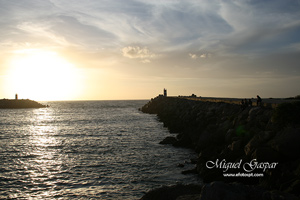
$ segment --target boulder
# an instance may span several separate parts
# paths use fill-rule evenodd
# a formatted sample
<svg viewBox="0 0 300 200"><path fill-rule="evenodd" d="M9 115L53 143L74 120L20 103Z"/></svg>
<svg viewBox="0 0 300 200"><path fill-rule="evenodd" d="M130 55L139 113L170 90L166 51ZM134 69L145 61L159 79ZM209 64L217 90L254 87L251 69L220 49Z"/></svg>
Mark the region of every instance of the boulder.
<svg viewBox="0 0 300 200"><path fill-rule="evenodd" d="M265 144L267 144L265 143L273 137L273 136L272 132L266 131L262 132L262 131L258 133L247 143L247 144L244 149L246 155L250 155L254 152L256 148Z"/></svg>
<svg viewBox="0 0 300 200"><path fill-rule="evenodd" d="M252 158L257 160L259 162L279 162L280 160L280 154L276 151L273 149L269 147L259 147L253 152L252 157Z"/></svg>
<svg viewBox="0 0 300 200"><path fill-rule="evenodd" d="M177 142L177 139L175 137L169 136L164 139L164 140L159 143L160 144L172 144L172 145Z"/></svg>
<svg viewBox="0 0 300 200"><path fill-rule="evenodd" d="M296 180L295 180L286 191L287 192L295 194L299 196L300 194L300 179Z"/></svg>
<svg viewBox="0 0 300 200"><path fill-rule="evenodd" d="M231 150L236 152L237 151L241 150L243 144L242 140L237 140L239 141L233 141L231 145L230 144L230 148Z"/></svg>
<svg viewBox="0 0 300 200"><path fill-rule="evenodd" d="M295 160L299 158L300 158L300 153L299 155L300 149L300 129L298 128L287 127L280 133L276 135L273 140L270 141L271 146L276 150L282 154L285 159L288 159Z"/></svg>
<svg viewBox="0 0 300 200"><path fill-rule="evenodd" d="M201 196L200 200L247 200L248 198L249 193L247 190L246 186L238 185L233 185L227 184L223 182L213 182L209 184L204 185L202 189ZM252 197L257 196L254 194L250 194L254 196Z"/></svg>
<svg viewBox="0 0 300 200"><path fill-rule="evenodd" d="M179 197L185 195L191 195L196 194L200 195L202 186L193 184L187 185L178 184L178 185L169 186L165 186L155 189L152 190L146 193L141 199L142 200L175 200Z"/></svg>
<svg viewBox="0 0 300 200"><path fill-rule="evenodd" d="M194 195L184 195L180 196L177 198L175 199L178 200L200 200L200 195L198 194Z"/></svg>
<svg viewBox="0 0 300 200"><path fill-rule="evenodd" d="M251 199L260 200L295 200L299 199L296 196L282 192L268 191L256 186L249 186L238 183L235 183L227 184L223 182L212 182L212 183L204 185L202 188L201 194L200 196L200 200L253 200Z"/></svg>
<svg viewBox="0 0 300 200"><path fill-rule="evenodd" d="M232 140L232 139L236 134L235 135L235 130L233 129L229 129L225 135L225 141L226 143L230 143Z"/></svg>

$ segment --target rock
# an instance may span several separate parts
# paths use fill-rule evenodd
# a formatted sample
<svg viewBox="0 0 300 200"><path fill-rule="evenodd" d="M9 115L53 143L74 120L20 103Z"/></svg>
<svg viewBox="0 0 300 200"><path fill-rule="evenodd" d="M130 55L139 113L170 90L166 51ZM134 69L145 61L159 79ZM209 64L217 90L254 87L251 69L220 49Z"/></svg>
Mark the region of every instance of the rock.
<svg viewBox="0 0 300 200"><path fill-rule="evenodd" d="M200 200L247 200L248 198L249 192L247 191L246 186L236 185L230 185L223 182L213 182L209 184L204 185L202 189L201 196Z"/></svg>
<svg viewBox="0 0 300 200"><path fill-rule="evenodd" d="M188 174L197 174L197 169L195 168L193 169L187 170L180 172L185 175Z"/></svg>
<svg viewBox="0 0 300 200"><path fill-rule="evenodd" d="M184 195L180 196L177 198L175 199L178 200L200 200L200 195L198 194L194 195Z"/></svg>
<svg viewBox="0 0 300 200"><path fill-rule="evenodd" d="M295 180L287 190L284 191L295 194L299 196L300 194L300 180L298 179L299 180Z"/></svg>
<svg viewBox="0 0 300 200"><path fill-rule="evenodd" d="M269 132L265 131L266 132L260 132L255 135L247 144L244 149L246 155L251 155L255 150L255 149L263 144L265 144L272 136L273 135Z"/></svg>
<svg viewBox="0 0 300 200"><path fill-rule="evenodd" d="M203 131L199 138L197 145L200 149L204 149L208 147L213 141L213 137L211 133L212 132L210 132L206 130L204 131Z"/></svg>
<svg viewBox="0 0 300 200"><path fill-rule="evenodd" d="M236 134L235 135L235 130L233 129L229 129L226 134L225 137L225 142L228 143L232 141L232 139Z"/></svg>
<svg viewBox="0 0 300 200"><path fill-rule="evenodd" d="M300 129L289 127L287 127L280 133L276 135L272 141L270 141L271 146L276 150L282 154L286 161L287 158L288 159L295 160L299 158L300 158L300 153L299 155L300 149Z"/></svg>
<svg viewBox="0 0 300 200"><path fill-rule="evenodd" d="M217 153L217 148L216 148L212 146L211 146L207 148L206 148L200 152L198 157L202 159L203 160L208 160L213 158L213 155L214 157Z"/></svg>
<svg viewBox="0 0 300 200"><path fill-rule="evenodd" d="M254 199L259 200L295 200L299 199L296 196L289 194L281 192L267 191L259 187L253 186L241 185L243 184L235 183L227 184L223 182L212 182L212 183L204 185L201 192L200 199L201 200L250 200Z"/></svg>
<svg viewBox="0 0 300 200"><path fill-rule="evenodd" d="M252 155L253 160L254 159L257 159L258 162L279 162L280 160L280 154L276 151L273 149L269 147L258 147L254 152Z"/></svg>
<svg viewBox="0 0 300 200"><path fill-rule="evenodd" d="M183 166L185 165L181 163L176 166L182 168L185 167Z"/></svg>
<svg viewBox="0 0 300 200"><path fill-rule="evenodd" d="M141 199L142 200L175 200L179 197L185 195L191 195L196 194L200 195L202 186L193 184L187 185L177 184L179 185L168 186L164 186L160 188L154 189L146 193Z"/></svg>
<svg viewBox="0 0 300 200"><path fill-rule="evenodd" d="M235 152L240 150L242 148L242 144L243 144L242 140L237 140L239 141L233 141L231 145L230 144L230 148L232 151L236 151Z"/></svg>
<svg viewBox="0 0 300 200"><path fill-rule="evenodd" d="M179 138L181 139L178 139L174 144L173 142L173 146L178 147L193 148L194 146L194 145L191 139L186 135L181 135L183 136Z"/></svg>
<svg viewBox="0 0 300 200"><path fill-rule="evenodd" d="M198 160L198 158L191 158L190 161L191 164L197 164Z"/></svg>
<svg viewBox="0 0 300 200"><path fill-rule="evenodd" d="M160 144L172 144L172 145L177 142L177 139L175 137L169 136L164 139L164 140L159 143Z"/></svg>
<svg viewBox="0 0 300 200"><path fill-rule="evenodd" d="M265 192L264 192L262 196L262 200L299 200L299 198L293 195L289 194L276 191L267 191Z"/></svg>
<svg viewBox="0 0 300 200"><path fill-rule="evenodd" d="M255 120L256 119L258 114L261 109L261 107L254 107L250 109L248 115L247 121L249 122Z"/></svg>
<svg viewBox="0 0 300 200"><path fill-rule="evenodd" d="M11 109L28 108L42 108L47 107L49 106L43 105L35 101L27 99L13 100L7 99L3 99L1 100L0 101L0 109Z"/></svg>

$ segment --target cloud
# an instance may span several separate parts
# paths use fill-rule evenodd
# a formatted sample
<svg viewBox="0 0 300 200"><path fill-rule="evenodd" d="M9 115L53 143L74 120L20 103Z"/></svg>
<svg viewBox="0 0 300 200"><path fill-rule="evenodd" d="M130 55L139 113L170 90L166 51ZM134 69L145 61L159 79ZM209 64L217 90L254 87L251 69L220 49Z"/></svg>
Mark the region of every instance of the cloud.
<svg viewBox="0 0 300 200"><path fill-rule="evenodd" d="M189 53L189 56L193 59L197 59L199 57L195 54Z"/></svg>
<svg viewBox="0 0 300 200"><path fill-rule="evenodd" d="M122 50L123 56L126 57L133 59L142 59L143 64L144 63L148 63L152 61L149 60L158 56L157 55L153 53L146 47L140 48L142 47L136 46L127 46L129 47L124 47Z"/></svg>
<svg viewBox="0 0 300 200"><path fill-rule="evenodd" d="M209 58L213 55L209 53L205 53L197 55L198 54L189 53L190 58L195 60L199 58L206 59L207 58Z"/></svg>
<svg viewBox="0 0 300 200"><path fill-rule="evenodd" d="M65 38L58 34L53 33L53 32L51 29L51 25L49 24L44 23L42 24L29 22L25 22L20 24L16 27L21 31L24 32L29 37L42 38L46 38L55 43L62 46L66 46L71 45L65 39Z"/></svg>
<svg viewBox="0 0 300 200"><path fill-rule="evenodd" d="M222 53L229 54L246 54L251 56L251 54L261 55L272 52L277 51L283 52L287 45L295 42L300 41L298 36L300 32L299 20L300 14L296 9L300 10L300 5L299 1L293 1L268 0L264 1L229 1L220 3L219 15L232 27L232 32L221 37L219 41L218 46Z"/></svg>
<svg viewBox="0 0 300 200"><path fill-rule="evenodd" d="M148 59L144 59L143 61L142 59L142 63L148 63L152 62Z"/></svg>

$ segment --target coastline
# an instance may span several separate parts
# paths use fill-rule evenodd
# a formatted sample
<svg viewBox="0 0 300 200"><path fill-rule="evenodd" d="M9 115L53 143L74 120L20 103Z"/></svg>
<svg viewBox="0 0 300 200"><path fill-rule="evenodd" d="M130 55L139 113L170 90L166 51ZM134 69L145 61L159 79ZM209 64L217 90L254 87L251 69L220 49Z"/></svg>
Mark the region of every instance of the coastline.
<svg viewBox="0 0 300 200"><path fill-rule="evenodd" d="M273 197L270 199L281 196L284 199L298 199L300 196L299 190L300 184L300 157L298 153L300 150L299 144L300 140L300 125L297 113L299 112L299 101L291 102L292 101L274 102L269 105L265 104L261 107L248 107L243 109L236 101L232 103L228 102L224 102L224 99L218 99L200 98L205 100L194 99L182 97L166 97L160 96L153 99L141 108L142 113L157 114L159 118L164 124L169 129L170 133L177 133L176 137L171 136L165 139L163 143L183 147L191 148L199 154L195 170L205 183L198 195L194 198L207 199L209 195L215 195L215 197L209 199L218 199L217 195L224 192L235 196L243 191L247 194L255 198L261 194L265 195L264 199L271 195L271 190ZM256 165L253 170L247 172L240 166L251 163ZM207 168L207 162L213 162L217 167ZM224 160L222 169L222 164L215 162ZM239 177L230 176L239 174ZM253 177L258 174L262 177ZM234 195L231 190L237 191ZM141 199L152 199L145 197ZM273 168L265 165L272 165Z"/></svg>

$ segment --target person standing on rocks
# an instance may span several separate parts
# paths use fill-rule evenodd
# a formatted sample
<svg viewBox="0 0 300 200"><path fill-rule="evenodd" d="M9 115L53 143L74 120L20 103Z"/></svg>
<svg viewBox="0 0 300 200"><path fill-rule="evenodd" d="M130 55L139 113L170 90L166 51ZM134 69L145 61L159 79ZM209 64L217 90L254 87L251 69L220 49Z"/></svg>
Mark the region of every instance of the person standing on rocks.
<svg viewBox="0 0 300 200"><path fill-rule="evenodd" d="M252 100L250 98L249 100L248 103L249 101L249 106L252 107Z"/></svg>
<svg viewBox="0 0 300 200"><path fill-rule="evenodd" d="M244 100L245 104L245 108L247 108L249 106L248 101L247 99Z"/></svg>
<svg viewBox="0 0 300 200"><path fill-rule="evenodd" d="M262 105L262 100L260 96L258 94L257 97L257 106L261 105L260 106Z"/></svg>
<svg viewBox="0 0 300 200"><path fill-rule="evenodd" d="M243 111L245 108L245 104L243 98L241 101L241 107Z"/></svg>

